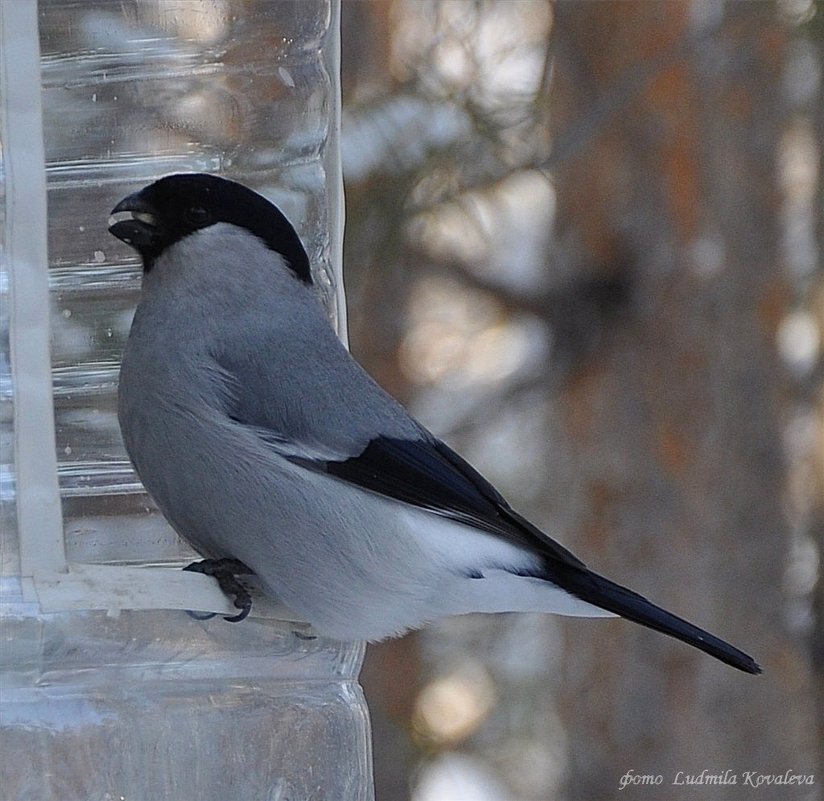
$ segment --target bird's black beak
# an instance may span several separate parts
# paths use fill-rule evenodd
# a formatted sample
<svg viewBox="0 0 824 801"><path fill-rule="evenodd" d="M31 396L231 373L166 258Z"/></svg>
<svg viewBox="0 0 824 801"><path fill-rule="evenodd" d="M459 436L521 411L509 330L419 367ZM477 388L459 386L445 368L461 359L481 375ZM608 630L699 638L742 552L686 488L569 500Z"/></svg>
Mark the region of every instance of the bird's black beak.
<svg viewBox="0 0 824 801"><path fill-rule="evenodd" d="M158 215L154 207L142 197L142 192L138 192L125 198L113 208L108 223L108 229L111 234L139 251L152 249L161 239L162 231Z"/></svg>

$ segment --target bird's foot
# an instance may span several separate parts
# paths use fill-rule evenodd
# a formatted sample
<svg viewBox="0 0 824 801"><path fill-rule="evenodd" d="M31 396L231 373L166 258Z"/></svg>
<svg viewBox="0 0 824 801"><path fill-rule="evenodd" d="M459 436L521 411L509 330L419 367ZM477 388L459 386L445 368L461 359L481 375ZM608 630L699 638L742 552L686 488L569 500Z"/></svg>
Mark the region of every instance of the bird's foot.
<svg viewBox="0 0 824 801"><path fill-rule="evenodd" d="M200 573L214 577L217 581L222 592L233 599L234 606L241 611L236 615L223 618L229 622L239 622L245 619L251 611L252 599L247 589L237 580L236 575L249 575L254 572L238 559L224 558L222 559L207 559L192 563L182 569L186 571ZM206 620L214 617L216 613L207 613L204 617L203 613L187 612L197 620Z"/></svg>

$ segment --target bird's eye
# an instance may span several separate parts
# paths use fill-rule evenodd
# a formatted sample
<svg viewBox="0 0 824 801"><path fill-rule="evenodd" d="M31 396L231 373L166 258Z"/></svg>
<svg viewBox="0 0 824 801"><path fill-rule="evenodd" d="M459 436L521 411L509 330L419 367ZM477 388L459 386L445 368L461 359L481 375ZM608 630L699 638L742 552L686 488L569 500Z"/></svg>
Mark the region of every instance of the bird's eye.
<svg viewBox="0 0 824 801"><path fill-rule="evenodd" d="M193 225L201 226L209 221L211 216L209 210L202 206L196 205L187 209L185 213L186 221Z"/></svg>

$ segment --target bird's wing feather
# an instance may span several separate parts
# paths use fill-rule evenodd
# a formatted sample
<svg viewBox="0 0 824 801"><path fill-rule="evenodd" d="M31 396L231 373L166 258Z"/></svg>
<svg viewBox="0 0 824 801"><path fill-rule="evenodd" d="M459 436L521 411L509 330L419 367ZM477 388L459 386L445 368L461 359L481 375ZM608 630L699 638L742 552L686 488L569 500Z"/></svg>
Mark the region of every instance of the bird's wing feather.
<svg viewBox="0 0 824 801"><path fill-rule="evenodd" d="M315 472L321 472L361 488L486 531L552 559L571 566L585 567L579 559L515 512L497 490L470 465L444 443L431 435L415 440L387 437L374 437L361 452L354 456L333 456L310 447L296 447L269 431L259 431L260 437L289 460Z"/></svg>
<svg viewBox="0 0 824 801"><path fill-rule="evenodd" d="M383 496L476 527L537 553L547 560L583 567L580 560L514 511L495 488L457 454L417 422L363 371L341 344L323 318L307 333L293 335L287 364L285 351L274 334L252 346L247 342L234 345L215 357L228 385L227 392L234 400L225 411L235 422L250 428L267 447L294 463ZM303 400L299 403L285 404L275 401L284 394L279 382L288 374L292 392ZM294 363L311 364L313 369L294 371ZM248 353L247 359L238 360L234 353ZM239 326L236 336L245 336L245 329Z"/></svg>

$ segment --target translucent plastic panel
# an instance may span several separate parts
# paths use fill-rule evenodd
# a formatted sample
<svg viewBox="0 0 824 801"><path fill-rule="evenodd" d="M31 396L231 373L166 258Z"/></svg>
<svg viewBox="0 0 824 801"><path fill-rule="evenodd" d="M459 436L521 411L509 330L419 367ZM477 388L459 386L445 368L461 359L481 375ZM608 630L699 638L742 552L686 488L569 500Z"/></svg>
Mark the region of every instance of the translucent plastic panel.
<svg viewBox="0 0 824 801"><path fill-rule="evenodd" d="M311 636L308 628L253 620L236 627L219 619L198 623L177 612L125 612L114 619L102 613L41 615L7 593L4 625L7 641L0 654L3 679L0 764L0 795L18 801L84 801L110 799L168 799L176 801L288 801L368 801L371 797L368 721L362 694L356 680L361 650Z"/></svg>
<svg viewBox="0 0 824 801"><path fill-rule="evenodd" d="M11 379L11 359L9 333L10 315L9 273L6 259L5 222L5 211L7 203L3 149L0 147L0 534L0 576L19 572L18 553L16 538L16 511L14 487L14 442L13 397Z"/></svg>
<svg viewBox="0 0 824 801"><path fill-rule="evenodd" d="M181 564L194 556L158 514L128 463L115 417L118 364L138 296L141 275L135 254L107 233L108 212L124 196L169 171L213 171L248 184L276 201L301 233L332 315L338 313L332 260L340 235L337 148L336 2L324 0L40 0L39 13L47 187L52 380L65 544L69 562L144 565ZM222 620L196 621L181 611L117 611L83 611L46 614L31 600L44 586L19 575L13 531L14 491L13 402L25 403L25 394L8 364L8 320L0 314L0 443L3 546L0 723L0 797L37 801L137 798L183 801L322 799L368 801L372 798L368 720L357 678L363 652L360 644L332 642L316 636L307 625L252 618L235 625ZM7 301L5 273L0 273L0 304ZM0 215L6 211L5 181L0 186ZM31 5L0 0L0 10ZM7 143L0 140L0 156L9 159Z"/></svg>
<svg viewBox="0 0 824 801"><path fill-rule="evenodd" d="M139 292L139 270L134 254L105 231L108 212L120 198L167 172L193 170L222 173L262 191L278 203L297 228L326 287L331 286L329 195L327 171L332 83L322 51L330 27L329 2L260 0L101 0L76 2L41 0L40 12L43 106L47 166L54 381L57 444L69 559L84 562L180 561L191 556L154 513L130 469L122 447L116 417L117 366ZM151 557L141 543L159 544ZM335 313L331 290L328 296L330 312Z"/></svg>

